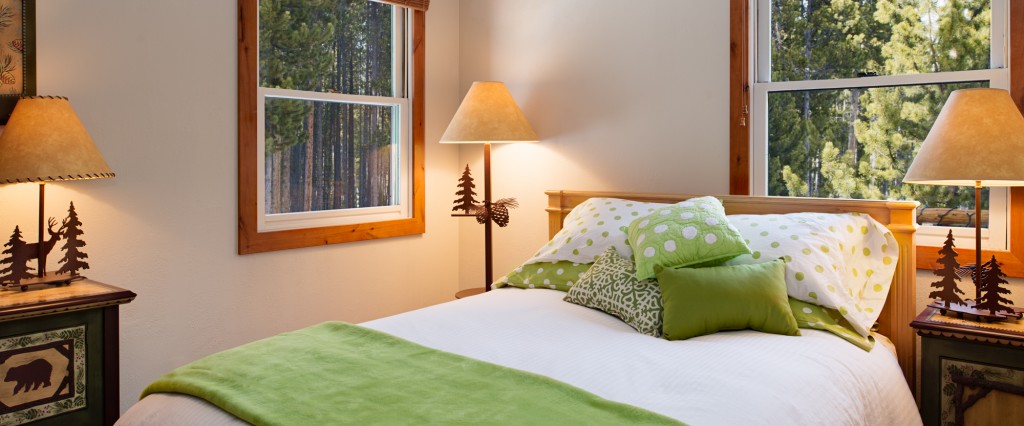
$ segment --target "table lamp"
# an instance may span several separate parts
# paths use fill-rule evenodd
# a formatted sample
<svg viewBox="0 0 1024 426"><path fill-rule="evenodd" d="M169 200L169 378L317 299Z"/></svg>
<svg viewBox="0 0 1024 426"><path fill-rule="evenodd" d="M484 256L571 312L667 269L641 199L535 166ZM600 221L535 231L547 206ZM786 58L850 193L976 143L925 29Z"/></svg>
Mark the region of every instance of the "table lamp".
<svg viewBox="0 0 1024 426"><path fill-rule="evenodd" d="M492 245L492 233L491 224L495 219L491 195L490 174L490 143L538 142L537 136L503 83L499 82L474 82L442 137L439 143L484 144L484 199L482 203L483 212L480 216L485 227L485 291L489 291L493 280ZM467 165L466 176L469 173Z"/></svg>
<svg viewBox="0 0 1024 426"><path fill-rule="evenodd" d="M973 309L983 298L984 283L981 242L981 187L999 187L1024 186L1024 119L1006 90L980 88L958 90L951 93L904 177L903 183L932 185L971 186L975 187L975 219L976 261L972 275L976 290L974 304L964 303L966 313L978 314L979 309ZM996 315L998 309L987 307L990 316ZM1013 313L1014 309L1003 306L1003 310ZM994 256L991 264L999 271Z"/></svg>
<svg viewBox="0 0 1024 426"><path fill-rule="evenodd" d="M51 230L55 223L50 221L51 242L44 239L44 200L46 182L106 178L114 176L66 98L51 96L21 97L16 105L6 126L0 136L0 184L31 182L39 182L39 216L38 243L13 246L3 253L12 255L0 262L10 264L7 269L11 273L0 277L0 282L12 281L23 288L30 284L67 284L77 271L73 268L67 276L46 272L46 256L60 237L64 228L55 233ZM37 272L35 278L28 278L25 261L37 258ZM78 221L72 205L71 216Z"/></svg>

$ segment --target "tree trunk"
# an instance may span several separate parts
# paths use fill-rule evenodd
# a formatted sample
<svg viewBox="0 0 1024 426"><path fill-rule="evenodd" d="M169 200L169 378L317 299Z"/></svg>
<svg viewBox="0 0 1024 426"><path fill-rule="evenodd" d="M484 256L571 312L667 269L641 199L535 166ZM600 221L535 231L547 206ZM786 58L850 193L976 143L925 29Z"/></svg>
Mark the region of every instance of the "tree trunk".
<svg viewBox="0 0 1024 426"><path fill-rule="evenodd" d="M306 124L308 137L304 149L305 153L304 162L303 189L303 207L301 211L312 211L313 179L313 151L314 143L313 141L315 132L314 128L315 120L314 121L315 108L311 108L307 115Z"/></svg>
<svg viewBox="0 0 1024 426"><path fill-rule="evenodd" d="M861 88L853 88L851 91L851 103L850 112L848 118L848 137L846 151L851 153L853 164L855 168L858 160L858 143L855 130L855 123L859 116L860 112L860 102Z"/></svg>

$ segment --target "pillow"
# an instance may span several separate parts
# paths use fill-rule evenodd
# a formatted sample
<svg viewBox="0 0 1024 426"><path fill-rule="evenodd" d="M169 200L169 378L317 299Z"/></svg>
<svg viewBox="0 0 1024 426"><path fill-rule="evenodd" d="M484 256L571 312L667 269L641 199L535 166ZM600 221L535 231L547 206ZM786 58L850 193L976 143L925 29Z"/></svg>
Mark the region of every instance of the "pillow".
<svg viewBox="0 0 1024 426"><path fill-rule="evenodd" d="M708 196L690 199L676 204L660 208L651 214L633 221L627 229L629 245L635 249L634 258L636 265L638 279L652 279L661 268L669 268L691 266L707 266L720 264L739 255L750 253L738 231L731 225L726 217L722 203L716 198Z"/></svg>
<svg viewBox="0 0 1024 426"><path fill-rule="evenodd" d="M625 229L635 219L653 212L657 208L667 205L659 203L647 203L611 198L591 198L574 208L566 218L561 229L546 245L542 247L528 260L523 264L530 264L544 261L548 262L565 261L580 263L592 263L609 246L615 247L620 255L628 258L632 256L632 249L627 245Z"/></svg>
<svg viewBox="0 0 1024 426"><path fill-rule="evenodd" d="M770 262L746 265L693 268L665 269L657 274L664 304L663 333L667 340L679 340L714 333L721 330L752 329L769 333L788 335L800 334L786 295L785 264L781 259Z"/></svg>
<svg viewBox="0 0 1024 426"><path fill-rule="evenodd" d="M866 351L871 351L875 342L872 336L861 336L837 310L789 298L790 308L797 322L799 328L819 329L830 332Z"/></svg>
<svg viewBox="0 0 1024 426"><path fill-rule="evenodd" d="M655 337L662 337L662 302L661 293L657 283L652 280L638 281L635 277L635 271L632 261L619 256L614 247L609 247L598 258L591 267L568 292L563 300L575 304L600 310L622 320L641 333Z"/></svg>
<svg viewBox="0 0 1024 426"><path fill-rule="evenodd" d="M568 291L581 276L591 267L590 263L583 264L565 261L557 262L544 262L522 265L491 284L493 288L498 288L509 286L527 289L534 288L544 288L562 291Z"/></svg>
<svg viewBox="0 0 1024 426"><path fill-rule="evenodd" d="M742 255L726 263L730 265L758 263L781 257L786 260L786 283L789 296L798 300L837 310L861 336L869 336L870 330L884 304L896 268L897 244L890 231L868 215L856 214L793 213L782 215L732 215L728 218L737 228L753 252L748 255Z"/></svg>

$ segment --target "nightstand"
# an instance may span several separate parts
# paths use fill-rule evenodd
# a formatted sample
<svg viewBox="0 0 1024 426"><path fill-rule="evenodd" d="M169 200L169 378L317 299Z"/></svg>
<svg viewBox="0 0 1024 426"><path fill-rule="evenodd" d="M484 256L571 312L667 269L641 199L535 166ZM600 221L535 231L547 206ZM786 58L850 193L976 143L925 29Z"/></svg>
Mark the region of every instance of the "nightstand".
<svg viewBox="0 0 1024 426"><path fill-rule="evenodd" d="M928 307L910 324L921 337L921 413L925 425L1009 424L1024 418L1024 321L985 323L943 316L936 309Z"/></svg>
<svg viewBox="0 0 1024 426"><path fill-rule="evenodd" d="M30 422L34 425L111 425L119 416L119 387L118 306L133 300L137 294L130 291L87 279L65 286L40 288L23 292L13 288L0 291L0 378L0 425L15 425Z"/></svg>
<svg viewBox="0 0 1024 426"><path fill-rule="evenodd" d="M460 299L476 295L481 294L485 292L485 288L470 288L472 289L467 289L459 291L455 294L455 299Z"/></svg>

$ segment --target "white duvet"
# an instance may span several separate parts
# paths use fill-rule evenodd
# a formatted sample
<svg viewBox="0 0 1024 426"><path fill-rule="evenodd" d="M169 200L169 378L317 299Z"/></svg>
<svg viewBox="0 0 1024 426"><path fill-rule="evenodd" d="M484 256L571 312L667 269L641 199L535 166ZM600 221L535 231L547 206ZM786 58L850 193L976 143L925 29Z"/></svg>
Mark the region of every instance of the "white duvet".
<svg viewBox="0 0 1024 426"><path fill-rule="evenodd" d="M780 336L751 331L724 332L683 341L672 342L643 335L612 316L561 301L565 293L551 290L524 290L508 288L361 324L426 346L552 377L608 399L641 407L695 425L921 425L917 408L893 354L881 343L868 353L827 332L801 329L802 336ZM148 396L128 410L117 424L204 425L237 424L241 421L203 401L183 395L157 394Z"/></svg>

